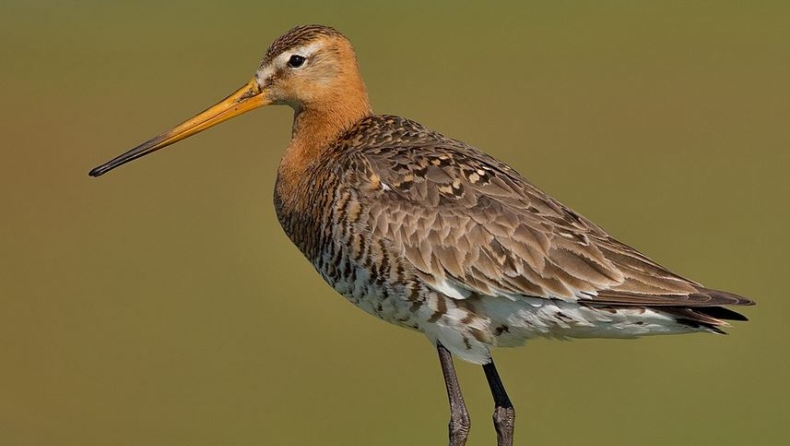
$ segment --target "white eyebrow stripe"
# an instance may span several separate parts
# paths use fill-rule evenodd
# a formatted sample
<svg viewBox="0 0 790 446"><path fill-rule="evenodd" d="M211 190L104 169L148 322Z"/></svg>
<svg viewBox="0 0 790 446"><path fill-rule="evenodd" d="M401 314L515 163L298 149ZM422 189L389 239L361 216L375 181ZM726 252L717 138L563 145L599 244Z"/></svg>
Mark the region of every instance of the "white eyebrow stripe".
<svg viewBox="0 0 790 446"><path fill-rule="evenodd" d="M305 57L309 59L313 55L320 49L325 46L325 42L319 40L306 45L301 46L289 51L284 52L278 56L275 60L275 64L278 66L285 66L288 60L292 55L297 54Z"/></svg>

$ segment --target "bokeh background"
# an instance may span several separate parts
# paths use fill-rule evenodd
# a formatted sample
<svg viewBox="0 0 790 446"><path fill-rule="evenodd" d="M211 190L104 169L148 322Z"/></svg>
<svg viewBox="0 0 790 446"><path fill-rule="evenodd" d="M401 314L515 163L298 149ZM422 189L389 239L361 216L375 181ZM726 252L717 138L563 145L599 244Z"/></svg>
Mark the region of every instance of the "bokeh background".
<svg viewBox="0 0 790 446"><path fill-rule="evenodd" d="M404 115L480 147L513 165L545 190L673 270L709 285L753 297L760 305L743 310L752 321L732 327L730 336L695 335L624 341L536 341L523 348L495 352L499 368L518 411L516 444L721 444L780 444L788 441L790 354L788 280L790 165L790 3L729 1L449 3L419 1L375 2L149 1L130 2L2 0L0 19L0 213L0 443L4 445L433 445L446 443L447 402L434 349L421 336L372 319L337 296L318 277L280 230L270 204L276 166L289 137L291 111L273 107L254 112L95 180L86 171L210 105L248 80L270 41L294 25L313 22L335 25L354 41L376 110ZM482 371L477 366L457 364L473 422L471 445L493 444L492 405Z"/></svg>

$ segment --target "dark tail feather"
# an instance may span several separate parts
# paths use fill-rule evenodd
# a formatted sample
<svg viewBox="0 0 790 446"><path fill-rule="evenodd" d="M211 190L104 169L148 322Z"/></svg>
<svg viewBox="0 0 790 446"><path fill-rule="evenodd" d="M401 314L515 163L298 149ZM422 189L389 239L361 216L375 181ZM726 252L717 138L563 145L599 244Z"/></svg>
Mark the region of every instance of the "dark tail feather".
<svg viewBox="0 0 790 446"><path fill-rule="evenodd" d="M722 307L702 307L700 308L694 308L693 312L694 311L710 316L714 318L723 320L744 321L748 321L748 318L741 314L735 311Z"/></svg>
<svg viewBox="0 0 790 446"><path fill-rule="evenodd" d="M730 325L725 320L744 321L748 320L745 316L732 310L722 307L661 307L656 309L663 312L671 314L677 317L677 322L696 328L704 328L716 333L727 334L718 327L726 327Z"/></svg>

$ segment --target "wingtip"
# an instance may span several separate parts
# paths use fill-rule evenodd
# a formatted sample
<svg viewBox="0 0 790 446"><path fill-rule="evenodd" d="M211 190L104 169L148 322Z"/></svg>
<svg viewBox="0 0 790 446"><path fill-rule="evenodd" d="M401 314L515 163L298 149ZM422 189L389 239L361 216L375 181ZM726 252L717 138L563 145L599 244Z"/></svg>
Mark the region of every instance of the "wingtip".
<svg viewBox="0 0 790 446"><path fill-rule="evenodd" d="M712 299L711 304L714 305L727 305L748 306L752 306L756 305L756 302L750 299L734 293L714 289L706 288L699 288L700 292L708 296Z"/></svg>

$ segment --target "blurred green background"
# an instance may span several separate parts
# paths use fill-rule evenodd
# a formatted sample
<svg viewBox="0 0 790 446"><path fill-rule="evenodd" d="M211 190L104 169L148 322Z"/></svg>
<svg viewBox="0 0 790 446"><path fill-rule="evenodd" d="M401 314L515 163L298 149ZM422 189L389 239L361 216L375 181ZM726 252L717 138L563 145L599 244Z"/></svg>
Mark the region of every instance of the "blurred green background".
<svg viewBox="0 0 790 446"><path fill-rule="evenodd" d="M4 445L433 445L446 443L447 402L435 353L421 335L391 326L366 315L331 292L281 232L270 204L276 166L290 135L291 111L274 107L254 112L96 180L86 176L89 169L214 103L249 79L270 41L294 25L315 22L337 26L354 42L377 111L400 114L480 147L508 162L553 195L673 270L712 286L751 296L760 304L744 311L753 321L730 328L730 336L693 335L625 341L536 341L521 349L495 351L498 366L518 411L516 444L778 444L788 440L790 355L787 288L790 210L790 3L733 1L456 3L400 2L375 3L302 1L286 6L255 1L73 2L2 0L0 19L1 154L0 187L0 443ZM494 444L490 397L481 368L459 363L459 373L473 420L470 445Z"/></svg>

